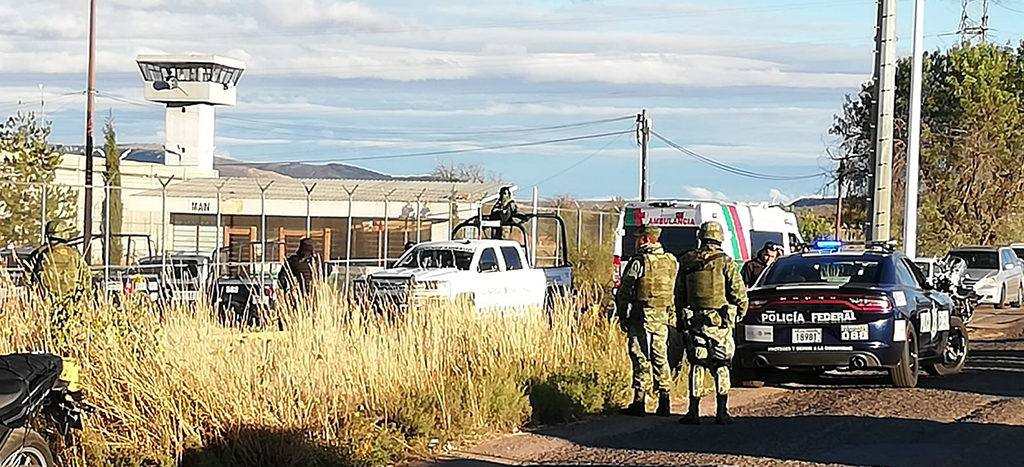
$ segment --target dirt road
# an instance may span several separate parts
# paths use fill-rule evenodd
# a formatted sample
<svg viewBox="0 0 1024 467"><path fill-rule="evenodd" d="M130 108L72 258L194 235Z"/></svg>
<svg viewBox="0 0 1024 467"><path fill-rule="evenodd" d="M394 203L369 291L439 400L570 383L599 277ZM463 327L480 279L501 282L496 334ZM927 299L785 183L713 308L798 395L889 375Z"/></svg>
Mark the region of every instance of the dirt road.
<svg viewBox="0 0 1024 467"><path fill-rule="evenodd" d="M735 389L730 401L737 424L717 427L709 417L702 426L678 425L678 416L634 418L611 416L572 425L539 429L497 439L439 461L447 467L544 464L579 465L698 465L791 466L833 464L879 465L1024 465L1024 337L1024 312L981 309L972 325L973 342L967 368L962 374L949 377L924 377L915 389L890 389L887 377L854 378L836 374L756 389ZM706 400L703 409L709 415L714 401ZM681 400L672 413L681 414L685 409Z"/></svg>

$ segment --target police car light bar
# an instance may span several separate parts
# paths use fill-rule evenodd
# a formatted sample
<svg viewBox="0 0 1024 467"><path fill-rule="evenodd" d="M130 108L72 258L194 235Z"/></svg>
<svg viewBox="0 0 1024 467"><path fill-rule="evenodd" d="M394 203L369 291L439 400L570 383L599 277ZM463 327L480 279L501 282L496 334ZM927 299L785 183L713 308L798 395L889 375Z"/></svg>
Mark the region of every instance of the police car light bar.
<svg viewBox="0 0 1024 467"><path fill-rule="evenodd" d="M813 246L815 250L822 251L836 251L840 250L844 246L843 242L839 240L823 239L819 239L814 242Z"/></svg>

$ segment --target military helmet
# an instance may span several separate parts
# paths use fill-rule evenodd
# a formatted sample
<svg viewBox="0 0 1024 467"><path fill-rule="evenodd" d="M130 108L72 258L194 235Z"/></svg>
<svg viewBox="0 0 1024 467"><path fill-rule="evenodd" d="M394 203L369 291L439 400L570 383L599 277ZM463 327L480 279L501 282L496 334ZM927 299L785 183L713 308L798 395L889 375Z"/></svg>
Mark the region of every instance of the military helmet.
<svg viewBox="0 0 1024 467"><path fill-rule="evenodd" d="M724 242L724 234L723 229L720 223L712 221L708 221L701 224L698 235L699 239L706 241L714 241L720 243Z"/></svg>
<svg viewBox="0 0 1024 467"><path fill-rule="evenodd" d="M656 226L649 226L644 227L637 231L636 235L637 237L645 235L654 238L660 238L662 231L662 229Z"/></svg>
<svg viewBox="0 0 1024 467"><path fill-rule="evenodd" d="M47 222L45 226L45 236L48 238L58 238L62 239L66 238L73 233L73 229L67 222L62 219L55 219Z"/></svg>

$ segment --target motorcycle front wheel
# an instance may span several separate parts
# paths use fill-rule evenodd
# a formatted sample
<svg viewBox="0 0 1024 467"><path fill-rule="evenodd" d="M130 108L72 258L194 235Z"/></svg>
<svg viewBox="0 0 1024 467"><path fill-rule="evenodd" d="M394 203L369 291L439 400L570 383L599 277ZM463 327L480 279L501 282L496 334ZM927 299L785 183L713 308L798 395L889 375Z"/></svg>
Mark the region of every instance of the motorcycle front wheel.
<svg viewBox="0 0 1024 467"><path fill-rule="evenodd" d="M929 374L940 376L956 374L961 372L966 362L969 345L968 332L965 323L959 318L953 316L950 320L950 329L948 332L945 350L942 356L942 360L929 365L926 369Z"/></svg>
<svg viewBox="0 0 1024 467"><path fill-rule="evenodd" d="M33 431L22 429L13 432L0 449L0 467L30 466L35 467L50 467L55 466L53 456L47 443L39 434Z"/></svg>

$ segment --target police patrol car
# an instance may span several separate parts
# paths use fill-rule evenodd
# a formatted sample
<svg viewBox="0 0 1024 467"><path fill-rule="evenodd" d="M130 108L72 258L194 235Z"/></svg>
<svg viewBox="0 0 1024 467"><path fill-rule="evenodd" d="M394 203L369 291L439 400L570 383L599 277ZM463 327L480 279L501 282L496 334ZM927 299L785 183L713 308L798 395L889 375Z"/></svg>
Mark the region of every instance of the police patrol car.
<svg viewBox="0 0 1024 467"><path fill-rule="evenodd" d="M967 329L961 317L956 316L950 296L932 289L922 272L908 257L888 247L875 245L862 250L845 250L840 242L817 241L814 250L781 258L766 270L748 294L750 302L748 313L737 328L737 358L734 362L742 374L761 373L768 370L793 368L885 370L890 374L893 385L900 387L915 387L921 369L937 375L958 373L963 367L967 353Z"/></svg>

